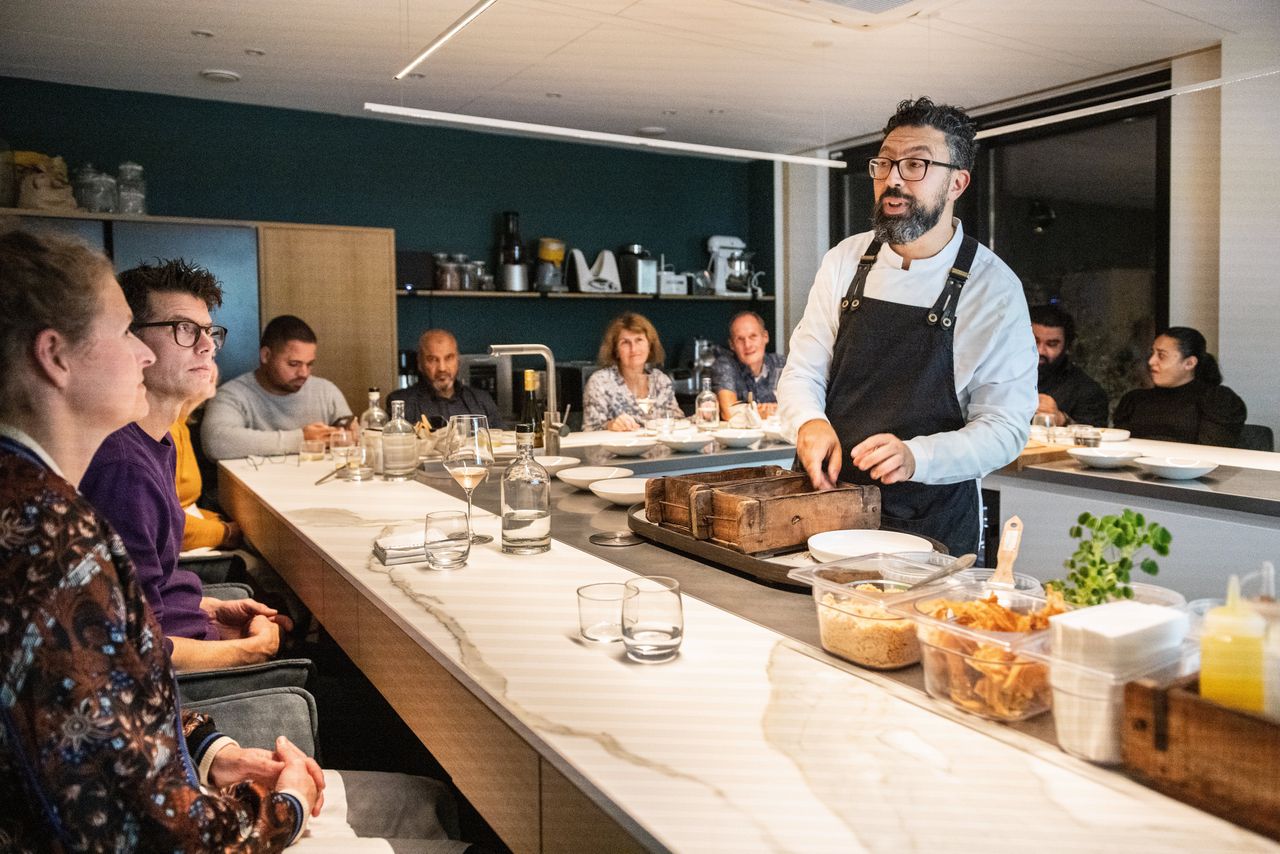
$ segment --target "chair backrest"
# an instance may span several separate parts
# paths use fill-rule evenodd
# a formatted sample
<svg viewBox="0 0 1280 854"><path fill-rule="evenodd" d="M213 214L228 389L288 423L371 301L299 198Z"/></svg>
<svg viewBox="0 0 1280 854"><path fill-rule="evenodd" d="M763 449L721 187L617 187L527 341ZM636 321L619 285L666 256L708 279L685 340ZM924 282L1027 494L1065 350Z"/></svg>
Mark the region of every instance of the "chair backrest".
<svg viewBox="0 0 1280 854"><path fill-rule="evenodd" d="M1246 424L1242 427L1238 445L1240 449L1257 450L1271 452L1275 451L1274 434L1271 428L1263 425L1251 424Z"/></svg>
<svg viewBox="0 0 1280 854"><path fill-rule="evenodd" d="M207 713L212 717L219 731L233 738L243 746L273 750L277 735L284 735L304 752L314 757L318 747L318 715L314 699L306 690L296 687L277 687L205 699L184 704L189 708Z"/></svg>

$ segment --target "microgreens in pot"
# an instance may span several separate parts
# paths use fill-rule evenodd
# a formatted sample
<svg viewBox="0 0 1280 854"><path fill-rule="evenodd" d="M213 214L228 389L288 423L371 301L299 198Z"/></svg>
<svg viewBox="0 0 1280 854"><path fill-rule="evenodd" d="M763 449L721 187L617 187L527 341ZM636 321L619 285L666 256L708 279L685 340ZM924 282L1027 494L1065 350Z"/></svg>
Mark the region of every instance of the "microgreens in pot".
<svg viewBox="0 0 1280 854"><path fill-rule="evenodd" d="M1087 512L1081 514L1069 531L1071 537L1080 541L1075 551L1063 564L1068 571L1067 578L1051 581L1048 585L1060 590L1067 601L1076 606L1089 606L1119 599L1132 599L1134 594L1128 582L1135 565L1143 572L1154 577L1158 572L1158 565L1152 557L1143 557L1136 565L1134 557L1141 549L1148 548L1157 555L1163 557L1168 555L1172 536L1166 528L1154 522L1148 523L1142 514L1126 508L1118 515L1094 516Z"/></svg>

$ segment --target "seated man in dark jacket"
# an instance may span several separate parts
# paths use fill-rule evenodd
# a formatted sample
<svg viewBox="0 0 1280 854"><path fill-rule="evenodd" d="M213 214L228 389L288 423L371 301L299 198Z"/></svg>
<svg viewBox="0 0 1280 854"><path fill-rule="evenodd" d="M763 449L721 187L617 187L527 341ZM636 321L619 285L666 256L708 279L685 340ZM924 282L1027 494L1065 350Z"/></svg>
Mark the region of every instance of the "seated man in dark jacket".
<svg viewBox="0 0 1280 854"><path fill-rule="evenodd" d="M490 428L502 428L504 424L493 399L487 392L458 382L458 344L453 334L444 329L430 329L420 335L418 352L419 382L412 387L395 391L388 396L388 403L398 400L405 401L405 419L416 424L422 416L426 417L434 430L446 426L451 416L463 414L486 414Z"/></svg>
<svg viewBox="0 0 1280 854"><path fill-rule="evenodd" d="M1073 423L1104 426L1108 423L1108 398L1102 387L1079 367L1070 361L1069 351L1075 340L1075 325L1072 316L1057 305L1050 304L1031 307L1030 312L1031 323L1039 355L1039 401L1037 416L1049 414L1057 426Z"/></svg>

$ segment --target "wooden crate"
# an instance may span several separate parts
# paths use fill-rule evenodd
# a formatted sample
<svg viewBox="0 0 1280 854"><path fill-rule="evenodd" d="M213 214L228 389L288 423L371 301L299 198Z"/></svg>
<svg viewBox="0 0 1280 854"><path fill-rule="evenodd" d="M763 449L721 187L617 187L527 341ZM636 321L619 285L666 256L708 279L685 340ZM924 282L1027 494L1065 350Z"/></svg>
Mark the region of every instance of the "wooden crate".
<svg viewBox="0 0 1280 854"><path fill-rule="evenodd" d="M1158 791L1237 824L1280 841L1280 724L1256 715L1227 708L1199 696L1197 677L1193 675L1162 689L1147 679L1126 685L1122 749L1124 766L1134 777Z"/></svg>
<svg viewBox="0 0 1280 854"><path fill-rule="evenodd" d="M806 479L780 479L713 488L696 499L710 503L709 512L703 513L698 505L694 507L696 522L709 523L709 538L713 543L747 554L780 553L803 546L811 535L839 529L879 529L881 513L880 489L875 486L842 485L834 489L819 492Z"/></svg>
<svg viewBox="0 0 1280 854"><path fill-rule="evenodd" d="M1068 446L1046 444L1033 440L1029 440L1021 453L1005 467L1005 470L1014 471L1020 471L1029 466L1069 459Z"/></svg>
<svg viewBox="0 0 1280 854"><path fill-rule="evenodd" d="M807 480L807 476L776 465L734 468L721 471L653 478L646 482L646 520L673 530L703 539L707 534L699 535L700 526L696 524L693 511L693 500L698 494L717 486L772 479Z"/></svg>

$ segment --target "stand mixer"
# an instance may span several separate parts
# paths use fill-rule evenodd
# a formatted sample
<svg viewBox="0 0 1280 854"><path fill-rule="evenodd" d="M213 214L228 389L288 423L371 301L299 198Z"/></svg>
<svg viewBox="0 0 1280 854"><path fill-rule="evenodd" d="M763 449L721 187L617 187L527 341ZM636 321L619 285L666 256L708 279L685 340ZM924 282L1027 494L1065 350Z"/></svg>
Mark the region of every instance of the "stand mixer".
<svg viewBox="0 0 1280 854"><path fill-rule="evenodd" d="M714 293L720 296L749 295L758 275L753 275L750 266L750 259L754 253L746 251L746 243L737 237L722 235L713 235L706 241L710 259L708 271Z"/></svg>

